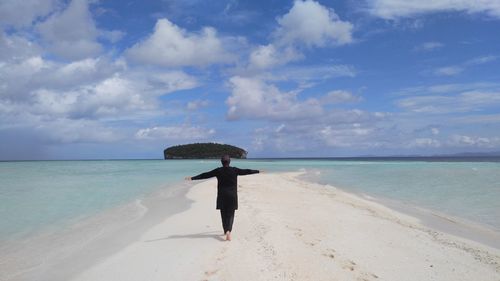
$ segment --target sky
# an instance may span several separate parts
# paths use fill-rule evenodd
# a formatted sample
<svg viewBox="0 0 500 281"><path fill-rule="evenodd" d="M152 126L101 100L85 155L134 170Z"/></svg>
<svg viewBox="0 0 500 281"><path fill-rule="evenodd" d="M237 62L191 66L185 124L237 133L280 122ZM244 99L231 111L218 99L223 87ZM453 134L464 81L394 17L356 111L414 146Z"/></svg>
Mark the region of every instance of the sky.
<svg viewBox="0 0 500 281"><path fill-rule="evenodd" d="M55 159L136 159L163 158L163 149L173 145L197 142L227 143L244 148L250 157L332 157L378 155L427 155L500 151L500 0L433 0L255 1L148 0L136 1L110 0L0 0L0 160Z"/></svg>

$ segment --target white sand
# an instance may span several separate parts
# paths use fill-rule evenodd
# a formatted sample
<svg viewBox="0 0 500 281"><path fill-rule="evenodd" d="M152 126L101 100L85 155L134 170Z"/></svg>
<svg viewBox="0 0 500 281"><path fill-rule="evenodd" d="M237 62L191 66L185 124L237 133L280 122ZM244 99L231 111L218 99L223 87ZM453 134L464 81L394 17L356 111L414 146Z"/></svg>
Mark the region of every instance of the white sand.
<svg viewBox="0 0 500 281"><path fill-rule="evenodd" d="M259 174L239 178L239 193L240 207L236 214L233 230L233 242L223 241L220 214L215 210L216 180L209 180L195 185L186 196L195 201L190 209L170 217L149 230L138 240L79 275L74 280L121 280L276 280L488 280L500 280L500 250L475 242L426 228L417 219L394 211L378 204L338 190L334 188L304 182L297 179L297 173Z"/></svg>

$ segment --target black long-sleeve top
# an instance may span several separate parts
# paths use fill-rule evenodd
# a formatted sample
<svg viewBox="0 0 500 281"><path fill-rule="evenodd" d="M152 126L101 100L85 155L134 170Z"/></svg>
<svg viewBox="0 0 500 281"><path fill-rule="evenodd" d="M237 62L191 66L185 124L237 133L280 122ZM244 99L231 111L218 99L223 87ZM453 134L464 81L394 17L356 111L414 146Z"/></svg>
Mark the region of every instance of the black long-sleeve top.
<svg viewBox="0 0 500 281"><path fill-rule="evenodd" d="M207 179L213 177L217 177L218 182L217 187L218 191L217 194L216 209L238 209L237 188L237 175L246 175L258 173L260 172L257 170L245 169L241 169L234 167L220 167L211 171L204 173L198 175L191 178L193 180Z"/></svg>

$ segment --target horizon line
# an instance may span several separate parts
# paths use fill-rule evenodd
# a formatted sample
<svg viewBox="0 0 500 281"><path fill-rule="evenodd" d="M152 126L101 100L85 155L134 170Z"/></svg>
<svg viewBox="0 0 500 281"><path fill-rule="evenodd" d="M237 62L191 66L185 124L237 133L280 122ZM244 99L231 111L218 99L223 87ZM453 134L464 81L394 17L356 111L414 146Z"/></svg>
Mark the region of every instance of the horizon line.
<svg viewBox="0 0 500 281"><path fill-rule="evenodd" d="M325 157L307 156L274 157L258 157L236 158L232 158L239 160L273 160L282 159L286 160L291 159L363 159L392 158L479 158L477 157L484 158L500 157L500 152L491 152L490 154L484 153L476 153L478 154L470 153L444 154L440 155L375 155L353 156L329 156ZM78 159L12 159L0 160L0 162L24 162L47 161L128 161L135 160L139 161L144 160L211 160L216 160L219 158L195 158L175 159L153 158L102 158L82 159Z"/></svg>

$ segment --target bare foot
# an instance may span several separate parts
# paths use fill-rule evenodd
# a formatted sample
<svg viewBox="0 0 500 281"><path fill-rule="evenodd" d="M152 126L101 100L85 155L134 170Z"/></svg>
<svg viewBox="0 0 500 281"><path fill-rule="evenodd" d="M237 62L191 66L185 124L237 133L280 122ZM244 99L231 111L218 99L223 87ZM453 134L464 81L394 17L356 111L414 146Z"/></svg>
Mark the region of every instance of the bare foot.
<svg viewBox="0 0 500 281"><path fill-rule="evenodd" d="M231 233L232 232L228 231L226 233L226 239L227 241L231 241Z"/></svg>

